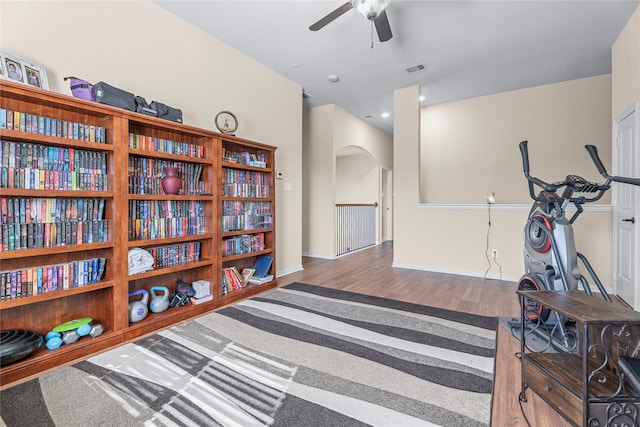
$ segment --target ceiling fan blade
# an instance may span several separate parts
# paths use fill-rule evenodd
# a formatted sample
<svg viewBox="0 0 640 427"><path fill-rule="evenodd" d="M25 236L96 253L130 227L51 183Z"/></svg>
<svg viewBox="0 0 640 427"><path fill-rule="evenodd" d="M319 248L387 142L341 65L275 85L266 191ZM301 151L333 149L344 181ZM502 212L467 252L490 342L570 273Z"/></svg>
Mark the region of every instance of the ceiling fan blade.
<svg viewBox="0 0 640 427"><path fill-rule="evenodd" d="M315 31L319 30L334 20L353 8L352 2L349 1L344 4L328 14L309 27L310 31Z"/></svg>
<svg viewBox="0 0 640 427"><path fill-rule="evenodd" d="M392 33L387 15L385 9L374 19L374 22L378 35L380 42L385 42L392 38Z"/></svg>

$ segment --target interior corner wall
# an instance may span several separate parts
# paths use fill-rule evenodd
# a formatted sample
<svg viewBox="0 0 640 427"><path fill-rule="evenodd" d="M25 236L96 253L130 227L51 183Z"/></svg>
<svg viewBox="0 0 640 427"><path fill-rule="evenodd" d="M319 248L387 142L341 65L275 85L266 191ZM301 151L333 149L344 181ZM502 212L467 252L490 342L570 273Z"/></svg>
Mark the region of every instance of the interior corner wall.
<svg viewBox="0 0 640 427"><path fill-rule="evenodd" d="M616 119L628 108L635 103L640 102L640 7L638 7L615 42L612 48L612 120ZM638 299L635 306L640 308L640 292L638 292ZM640 171L640 159L636 159L637 163L637 170ZM640 265L640 252L636 261L636 265ZM640 114L638 114L639 119L638 128L640 130ZM640 240L640 227L638 227L638 237ZM636 285L640 287L640 283Z"/></svg>
<svg viewBox="0 0 640 427"><path fill-rule="evenodd" d="M185 124L215 130L214 117L220 110L232 110L239 119L238 136L277 146L276 165L286 178L276 182L277 256L278 272L302 269L301 247L302 222L299 214L302 202L301 138L302 134L302 91L301 87L149 1L61 1L0 1L0 48L11 53L43 66L47 72L50 90L71 95L68 83L63 81L64 76L74 75L92 82L101 80L144 97L149 101L154 100L182 109ZM283 192L283 182L291 182L292 192Z"/></svg>
<svg viewBox="0 0 640 427"><path fill-rule="evenodd" d="M432 165L419 162L418 158L424 158L426 149L420 136L413 142L411 131L395 127L394 146L395 173L394 266L448 273L517 281L524 271L522 253L523 229L530 205L526 183L522 173L522 163L517 145L528 135L513 136L519 127L521 132L535 130L538 137L530 141L532 173L550 181L561 179L568 173L582 174L589 179L600 179L583 146L586 142L599 146L605 166L611 163L610 74L553 85L549 88L534 88L449 103L422 109L420 124L414 125L422 137L430 134L431 140L444 155L440 160L449 170L444 177L430 176L428 185L437 186L438 202L423 204L418 202L420 173ZM584 212L575 225L576 242L579 250L587 256L600 276L607 284L612 275L611 256L612 235L611 228L611 205L601 204ZM597 106L575 104L572 112L552 110L555 114L579 116L584 110L584 120L570 119L581 127L579 135L590 134L587 140L574 136L554 141L541 137L557 126L548 127L541 116L530 117L526 104L533 102L546 105L554 102L544 99L545 95L578 93L577 100L584 100L583 91L591 92ZM513 118L511 123L502 125L494 121L486 124L481 136L477 134L483 125L479 119L470 124L476 131L475 135L462 128L468 123L457 119L472 110L484 117L482 110L490 107L498 110L490 113ZM488 186L472 164L494 161L494 157L502 160L492 166L498 173L493 175L504 182L517 183L514 189L502 193ZM557 154L554 172L542 166L544 155ZM429 127L441 127L448 115L456 119L445 135ZM489 208L485 198L488 191L497 191L497 204ZM505 146L495 144L494 139L503 140L506 134L511 145L508 154ZM497 263L487 257L492 248L498 250ZM488 148L471 147L468 152L460 147L464 145L487 144ZM469 164L465 167L453 167L461 156ZM414 100L408 95L403 108L412 107ZM394 115L399 117L402 106L394 103ZM455 198L446 192L464 193L466 198ZM521 111L523 116L514 115L505 108ZM452 147L447 147L437 135L442 135ZM564 99L562 105L570 104L572 99Z"/></svg>
<svg viewBox="0 0 640 427"><path fill-rule="evenodd" d="M335 186L334 120L334 104L304 110L303 162L303 180L304 184L302 217L304 218L303 231L303 255L331 259L335 258Z"/></svg>

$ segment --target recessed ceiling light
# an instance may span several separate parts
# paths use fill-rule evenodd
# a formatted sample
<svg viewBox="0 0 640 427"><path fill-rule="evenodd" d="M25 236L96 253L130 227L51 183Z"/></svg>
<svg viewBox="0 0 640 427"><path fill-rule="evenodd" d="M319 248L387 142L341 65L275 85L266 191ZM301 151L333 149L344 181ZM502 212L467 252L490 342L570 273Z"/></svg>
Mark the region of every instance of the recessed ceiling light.
<svg viewBox="0 0 640 427"><path fill-rule="evenodd" d="M338 76L333 74L331 76L330 74L328 78L329 82L335 83L339 81L340 80Z"/></svg>
<svg viewBox="0 0 640 427"><path fill-rule="evenodd" d="M423 101L427 98L423 95L419 96L419 101Z"/></svg>
<svg viewBox="0 0 640 427"><path fill-rule="evenodd" d="M390 116L391 115L387 112L385 112L381 114L381 117L386 118Z"/></svg>

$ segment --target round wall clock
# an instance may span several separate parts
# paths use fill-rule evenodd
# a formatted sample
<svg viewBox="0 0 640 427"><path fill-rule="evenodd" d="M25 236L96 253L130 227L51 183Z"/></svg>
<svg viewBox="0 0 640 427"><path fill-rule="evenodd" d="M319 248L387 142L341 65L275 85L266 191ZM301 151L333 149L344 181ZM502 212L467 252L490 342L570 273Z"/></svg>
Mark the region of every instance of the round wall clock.
<svg viewBox="0 0 640 427"><path fill-rule="evenodd" d="M238 125L237 119L235 115L229 111L220 111L216 116L215 120L215 124L218 130L223 133L231 135L234 135L234 133L237 129Z"/></svg>

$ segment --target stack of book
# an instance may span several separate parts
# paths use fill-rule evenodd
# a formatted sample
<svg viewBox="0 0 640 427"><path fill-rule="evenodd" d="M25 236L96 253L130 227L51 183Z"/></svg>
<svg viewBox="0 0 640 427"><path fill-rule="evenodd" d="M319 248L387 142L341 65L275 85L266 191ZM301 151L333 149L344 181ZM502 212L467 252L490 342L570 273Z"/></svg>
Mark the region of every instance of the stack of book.
<svg viewBox="0 0 640 427"><path fill-rule="evenodd" d="M248 280L248 284L257 285L269 282L273 280L273 275L269 273L273 260L272 256L261 255L257 257L253 267L254 271L252 275Z"/></svg>

